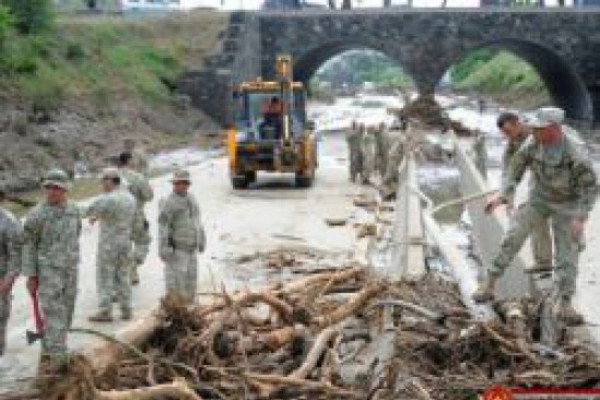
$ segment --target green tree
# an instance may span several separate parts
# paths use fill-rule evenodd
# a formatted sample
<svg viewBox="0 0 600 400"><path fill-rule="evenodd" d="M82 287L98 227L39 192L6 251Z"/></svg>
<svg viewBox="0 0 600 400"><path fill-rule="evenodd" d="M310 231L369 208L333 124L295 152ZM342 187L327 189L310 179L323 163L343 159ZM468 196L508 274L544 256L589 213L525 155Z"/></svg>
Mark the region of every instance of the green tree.
<svg viewBox="0 0 600 400"><path fill-rule="evenodd" d="M54 18L52 0L0 0L0 5L6 6L10 9L15 21L15 26L21 33L28 34L36 34L44 31L53 26Z"/></svg>
<svg viewBox="0 0 600 400"><path fill-rule="evenodd" d="M0 5L0 51L2 50L5 41L12 27L13 23L13 19L8 8Z"/></svg>

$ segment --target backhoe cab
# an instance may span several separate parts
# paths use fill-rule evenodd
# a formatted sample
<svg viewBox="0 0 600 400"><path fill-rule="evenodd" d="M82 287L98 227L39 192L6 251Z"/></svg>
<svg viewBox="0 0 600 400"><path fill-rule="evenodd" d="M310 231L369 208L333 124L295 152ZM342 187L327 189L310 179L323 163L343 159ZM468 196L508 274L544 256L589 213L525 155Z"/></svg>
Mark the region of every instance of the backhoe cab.
<svg viewBox="0 0 600 400"><path fill-rule="evenodd" d="M295 174L295 185L301 187L307 187L312 184L317 166L317 155L313 124L307 120L306 109L306 92L302 83L292 81L292 59L286 55L277 57L276 66L276 80L266 81L259 78L255 80L242 83L234 89L234 100L236 104L235 126L228 132L228 145L230 174L233 187L241 190L256 181L258 171L265 171Z"/></svg>

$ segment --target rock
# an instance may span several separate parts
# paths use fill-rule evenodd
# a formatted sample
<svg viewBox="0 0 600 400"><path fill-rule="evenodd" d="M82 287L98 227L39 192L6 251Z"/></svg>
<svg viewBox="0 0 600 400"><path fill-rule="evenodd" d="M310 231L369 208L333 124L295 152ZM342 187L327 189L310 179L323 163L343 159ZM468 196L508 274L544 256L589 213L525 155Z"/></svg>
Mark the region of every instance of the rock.
<svg viewBox="0 0 600 400"><path fill-rule="evenodd" d="M347 218L327 218L326 220L325 218L325 223L329 226L343 226L347 224Z"/></svg>

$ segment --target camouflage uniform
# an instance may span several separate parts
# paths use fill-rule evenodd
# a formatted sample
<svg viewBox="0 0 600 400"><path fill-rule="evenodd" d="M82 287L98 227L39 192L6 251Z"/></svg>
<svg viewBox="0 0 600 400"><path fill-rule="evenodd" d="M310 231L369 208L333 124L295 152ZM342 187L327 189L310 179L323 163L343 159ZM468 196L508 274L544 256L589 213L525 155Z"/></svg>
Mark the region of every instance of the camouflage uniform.
<svg viewBox="0 0 600 400"><path fill-rule="evenodd" d="M118 188L113 191L100 196L85 210L85 216L100 219L100 231L96 262L96 277L97 291L99 298L99 311L110 317L112 313L112 300L113 292L117 293L117 300L120 304L124 319L131 316L131 286L130 273L132 261L132 247L131 236L136 207L135 199L127 190Z"/></svg>
<svg viewBox="0 0 600 400"><path fill-rule="evenodd" d="M145 151L139 149L135 149L137 150L132 151L132 158L130 164L131 168L137 172L145 176L148 176L149 168L149 164L148 157Z"/></svg>
<svg viewBox="0 0 600 400"><path fill-rule="evenodd" d="M479 133L474 140L472 148L474 163L477 169L480 173L484 180L487 180L487 153L485 136L483 133Z"/></svg>
<svg viewBox="0 0 600 400"><path fill-rule="evenodd" d="M387 138L385 127L382 123L378 129L374 130L375 148L375 165L377 170L379 171L380 177L384 176L387 170L389 145Z"/></svg>
<svg viewBox="0 0 600 400"><path fill-rule="evenodd" d="M201 221L200 209L194 196L188 193L182 194L172 192L161 204L159 218L159 254L165 265L165 277L167 294L180 296L185 301L191 303L195 300L197 284L197 271L198 267L197 252L203 252L206 244L205 234ZM184 171L175 174L174 180L180 179L189 181L189 175Z"/></svg>
<svg viewBox="0 0 600 400"><path fill-rule="evenodd" d="M389 150L387 166L386 170L382 178L382 190L384 198L388 198L396 193L398 189L398 170L402 162L404 156L405 138L405 132L395 130L391 130L388 135L391 146Z"/></svg>
<svg viewBox="0 0 600 400"><path fill-rule="evenodd" d="M148 221L147 221L144 210L145 204L153 199L153 191L148 181L144 176L137 172L127 168L121 169L121 176L124 181L123 184L127 187L134 197L136 201L136 211L132 231L132 239L134 243L134 248L132 268L131 273L133 284L139 282L138 271L139 266L143 264L148 253L151 240Z"/></svg>
<svg viewBox="0 0 600 400"><path fill-rule="evenodd" d="M362 182L366 184L370 182L371 176L375 168L375 154L376 150L375 135L375 131L373 128L369 128L363 136L361 145L361 151L363 155Z"/></svg>
<svg viewBox="0 0 600 400"><path fill-rule="evenodd" d="M350 173L350 178L352 182L356 182L357 176L361 174L363 161L362 156L361 148L362 134L361 130L354 126L346 135L346 139L348 146L349 153Z"/></svg>
<svg viewBox="0 0 600 400"><path fill-rule="evenodd" d="M571 135L565 133L561 144L549 149L537 144L533 137L529 137L514 155L502 186L501 195L505 200L512 199L516 188L527 168L531 170L533 182L529 197L529 201L518 209L512 219L508 230L502 242L500 252L494 261L489 274L493 277L500 276L513 259L534 227L543 223L544 220L551 219L554 236L555 260L555 272L554 276L556 293L564 304L569 304L575 291L579 253L583 244L583 238L577 237L571 228L571 223L578 218L587 219L597 197L597 177L590 161L583 153L581 143ZM569 131L568 127L563 127L563 132Z"/></svg>
<svg viewBox="0 0 600 400"><path fill-rule="evenodd" d="M9 212L0 208L0 282L4 279L14 279L19 275L21 268L21 255L23 234L21 223ZM0 295L0 356L4 353L6 342L6 330L11 308L11 294L9 293L5 296Z"/></svg>
<svg viewBox="0 0 600 400"><path fill-rule="evenodd" d="M536 265L540 267L552 265L552 240L550 232L550 228L547 218L537 222L532 228L530 237L530 241L532 252ZM517 151L525 141L529 134L525 133L518 138L509 141L505 149L502 160L502 179L503 183L507 179L510 163ZM530 191L534 192L534 179L530 179ZM511 205L515 200L511 198L507 200Z"/></svg>
<svg viewBox="0 0 600 400"><path fill-rule="evenodd" d="M74 203L68 202L62 206L56 206L43 202L30 211L26 217L24 226L23 267L23 275L27 277L37 277L40 308L46 320L46 328L44 337L42 341L42 356L65 356L67 351L66 339L68 330L71 326L77 291L78 266L80 257L79 237L81 232L81 211ZM68 178L62 171L54 171L47 176L56 179L56 184L66 184ZM63 175L58 178L54 175ZM46 182L51 182L49 177Z"/></svg>

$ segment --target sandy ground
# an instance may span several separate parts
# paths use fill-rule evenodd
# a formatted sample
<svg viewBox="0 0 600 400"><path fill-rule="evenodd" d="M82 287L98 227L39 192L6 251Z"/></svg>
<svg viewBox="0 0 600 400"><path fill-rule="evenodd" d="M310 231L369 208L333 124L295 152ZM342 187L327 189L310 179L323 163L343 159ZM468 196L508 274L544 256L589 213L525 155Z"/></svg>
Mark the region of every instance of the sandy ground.
<svg viewBox="0 0 600 400"><path fill-rule="evenodd" d="M192 188L200 203L208 239L207 252L200 257L199 291L220 291L221 282L231 291L255 284L264 283L265 277L258 271L244 269L237 261L240 257L283 247L308 248L327 253L330 261L342 263L357 256L358 248L355 231L349 224L345 227L328 227L323 220L327 217L342 217L363 218L361 211L352 205L353 196L371 189L348 183L345 142L341 136L328 137L321 142L320 164L315 185L309 189L297 189L292 186L293 177L285 175L260 175L257 187L242 191L234 191L230 186L225 158L216 158L190 168L193 178ZM34 375L39 351L39 343L28 347L25 341L25 329L32 326L30 314L30 302L24 287L24 280L20 279L15 285L13 311L9 326L7 355L0 360L0 390L23 385L20 381ZM96 310L97 301L95 283L95 258L98 229L85 222L81 238L82 260L80 267L79 290L74 322L74 327L92 327L109 333L117 331L126 324L118 320L110 324L94 324L87 321L87 316ZM156 307L164 291L163 267L158 258L155 241L146 263L141 270L141 285L134 288L134 312L139 315L149 312ZM159 200L171 190L168 176L152 180L156 199L146 207L153 235L157 234L156 220ZM73 333L69 341L70 349L80 349L94 339ZM113 316L119 317L117 306ZM269 276L270 283L278 277Z"/></svg>

